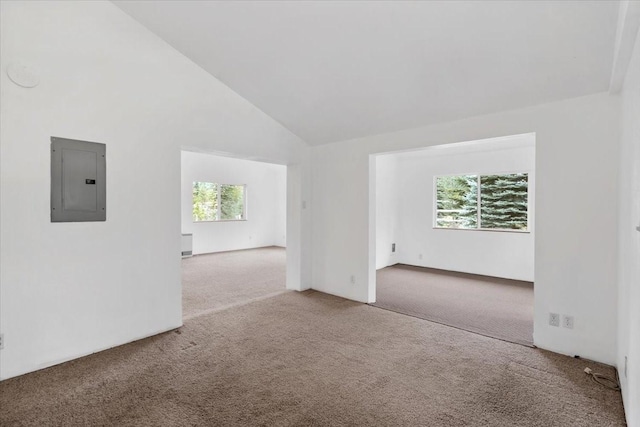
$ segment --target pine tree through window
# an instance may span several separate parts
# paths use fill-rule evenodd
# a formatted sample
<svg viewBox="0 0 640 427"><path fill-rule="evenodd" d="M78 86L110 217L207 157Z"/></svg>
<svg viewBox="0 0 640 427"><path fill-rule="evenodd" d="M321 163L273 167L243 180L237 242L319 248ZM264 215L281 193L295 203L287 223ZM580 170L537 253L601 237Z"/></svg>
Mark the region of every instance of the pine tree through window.
<svg viewBox="0 0 640 427"><path fill-rule="evenodd" d="M528 227L528 173L516 173L514 174L486 175L465 175L436 177L436 206L435 227L440 228L481 229L527 231Z"/></svg>

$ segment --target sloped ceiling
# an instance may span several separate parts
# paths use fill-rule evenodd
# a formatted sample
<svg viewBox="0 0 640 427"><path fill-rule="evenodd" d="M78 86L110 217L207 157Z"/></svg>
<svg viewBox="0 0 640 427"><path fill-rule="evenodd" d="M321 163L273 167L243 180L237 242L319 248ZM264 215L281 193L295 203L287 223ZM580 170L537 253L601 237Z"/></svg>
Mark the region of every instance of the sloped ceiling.
<svg viewBox="0 0 640 427"><path fill-rule="evenodd" d="M611 74L618 8L618 1L580 2L556 1L364 2L267 2L149 1L114 1L116 5L238 93L311 144L321 144L548 102L607 90Z"/></svg>

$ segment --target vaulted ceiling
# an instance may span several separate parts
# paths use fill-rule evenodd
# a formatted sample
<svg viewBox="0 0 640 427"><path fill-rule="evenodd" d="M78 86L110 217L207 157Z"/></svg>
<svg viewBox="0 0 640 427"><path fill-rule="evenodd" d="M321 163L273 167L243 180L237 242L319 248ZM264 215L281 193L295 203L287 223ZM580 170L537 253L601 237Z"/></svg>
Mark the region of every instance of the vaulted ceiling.
<svg viewBox="0 0 640 427"><path fill-rule="evenodd" d="M618 9L618 1L578 2L561 1L345 2L337 1L299 2L269 1L247 2L166 1L114 1L116 5L221 81L310 144L320 144L543 103L607 90L611 74Z"/></svg>

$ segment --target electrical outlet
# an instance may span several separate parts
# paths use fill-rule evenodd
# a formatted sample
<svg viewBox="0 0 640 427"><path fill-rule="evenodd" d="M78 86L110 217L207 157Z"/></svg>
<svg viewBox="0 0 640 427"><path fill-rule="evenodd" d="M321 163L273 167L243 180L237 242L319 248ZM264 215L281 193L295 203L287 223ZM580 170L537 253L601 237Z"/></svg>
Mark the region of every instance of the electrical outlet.
<svg viewBox="0 0 640 427"><path fill-rule="evenodd" d="M574 325L574 318L573 316L563 315L562 322L562 326L565 328L569 329L573 329Z"/></svg>
<svg viewBox="0 0 640 427"><path fill-rule="evenodd" d="M395 252L396 250L396 244L394 243L392 243L392 252Z"/></svg>
<svg viewBox="0 0 640 427"><path fill-rule="evenodd" d="M418 257L421 261L423 258L423 254L419 254Z"/></svg>
<svg viewBox="0 0 640 427"><path fill-rule="evenodd" d="M355 284L356 282L355 276L353 275L351 275L350 278L350 282L351 284Z"/></svg>
<svg viewBox="0 0 640 427"><path fill-rule="evenodd" d="M0 334L0 349L1 351L4 347L4 334Z"/></svg>
<svg viewBox="0 0 640 427"><path fill-rule="evenodd" d="M560 323L560 317L558 313L549 313L549 325L556 327L559 327Z"/></svg>
<svg viewBox="0 0 640 427"><path fill-rule="evenodd" d="M628 368L628 359L626 355L624 358L624 374L625 378L627 378Z"/></svg>

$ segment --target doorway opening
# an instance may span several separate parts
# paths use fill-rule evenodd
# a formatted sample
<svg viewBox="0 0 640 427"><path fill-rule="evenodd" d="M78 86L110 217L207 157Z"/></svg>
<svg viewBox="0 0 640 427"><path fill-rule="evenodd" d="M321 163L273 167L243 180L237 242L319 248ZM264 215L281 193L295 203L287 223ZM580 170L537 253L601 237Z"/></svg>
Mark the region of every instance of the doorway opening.
<svg viewBox="0 0 640 427"><path fill-rule="evenodd" d="M375 166L375 220L375 271L370 282L371 303L375 306L519 344L533 346L535 203L535 133L429 147L417 150L375 155Z"/></svg>
<svg viewBox="0 0 640 427"><path fill-rule="evenodd" d="M181 151L181 209L182 245L182 303L184 320L232 306L280 294L286 290L286 256L287 166L281 165L186 151Z"/></svg>

